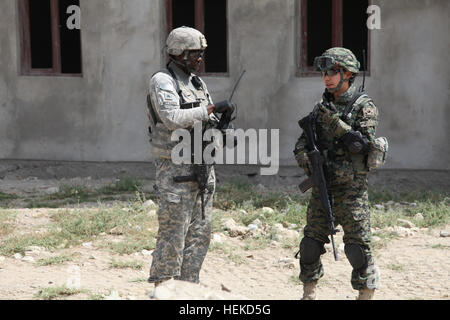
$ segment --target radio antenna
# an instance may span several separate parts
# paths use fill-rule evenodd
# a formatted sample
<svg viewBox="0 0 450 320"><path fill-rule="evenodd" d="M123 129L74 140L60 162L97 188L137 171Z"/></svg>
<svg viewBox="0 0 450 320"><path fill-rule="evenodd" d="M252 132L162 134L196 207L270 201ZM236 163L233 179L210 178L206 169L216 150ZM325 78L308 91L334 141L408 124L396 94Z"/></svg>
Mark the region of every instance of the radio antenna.
<svg viewBox="0 0 450 320"><path fill-rule="evenodd" d="M246 72L246 70L243 70L243 71L236 83L233 89L229 99L227 100L231 101L235 93L240 82L242 78Z"/></svg>

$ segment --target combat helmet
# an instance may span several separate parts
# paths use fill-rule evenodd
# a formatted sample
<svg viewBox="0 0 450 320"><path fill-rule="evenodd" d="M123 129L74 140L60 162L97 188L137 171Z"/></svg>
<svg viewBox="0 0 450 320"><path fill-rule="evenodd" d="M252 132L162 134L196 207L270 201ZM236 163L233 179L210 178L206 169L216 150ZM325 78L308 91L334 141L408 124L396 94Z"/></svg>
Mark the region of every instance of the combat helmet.
<svg viewBox="0 0 450 320"><path fill-rule="evenodd" d="M334 88L326 89L331 92L336 92L340 90L344 82L348 82L351 84L353 83L356 77L359 72L360 67L360 63L357 59L355 55L348 49L340 47L335 47L325 51L321 56L315 58L314 63L314 67L316 71L322 71L322 72L333 69L334 66L339 66L340 78L340 83ZM354 74L348 79L344 79L343 69L344 69Z"/></svg>
<svg viewBox="0 0 450 320"><path fill-rule="evenodd" d="M343 68L355 74L355 75L359 73L360 67L360 63L355 56L351 50L345 48L339 47L335 47L325 51L321 56L315 58L314 65L316 71L324 71L333 68L333 66L338 65Z"/></svg>
<svg viewBox="0 0 450 320"><path fill-rule="evenodd" d="M184 26L175 29L171 31L167 39L166 43L167 49L167 53L174 56L178 56L182 54L185 50L205 50L207 46L206 38L201 32L193 28Z"/></svg>

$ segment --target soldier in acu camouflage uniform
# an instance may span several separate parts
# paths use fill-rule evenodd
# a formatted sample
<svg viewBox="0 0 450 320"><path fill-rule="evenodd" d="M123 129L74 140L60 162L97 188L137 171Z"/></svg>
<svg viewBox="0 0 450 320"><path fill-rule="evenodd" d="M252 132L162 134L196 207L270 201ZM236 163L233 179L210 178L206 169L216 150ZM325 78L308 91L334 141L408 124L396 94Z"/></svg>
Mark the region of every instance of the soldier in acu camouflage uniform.
<svg viewBox="0 0 450 320"><path fill-rule="evenodd" d="M185 26L174 30L169 34L166 45L170 60L166 69L152 75L149 85L148 108L151 152L156 159L156 187L159 207L158 214L159 229L148 281L156 286L166 280L173 278L198 283L200 270L208 249L210 240L212 203L215 186L214 168L209 165L207 169L207 183L209 192L204 195L204 212L197 181L175 182L174 177L193 176L195 164L174 164L171 159L172 148L179 143L170 141L173 131L182 128L192 130L195 124L201 122L204 129L209 123L218 121L214 113L232 112L233 106L227 101L214 105L204 82L194 74L198 69L203 60L203 55L207 45L205 37L197 30Z"/></svg>
<svg viewBox="0 0 450 320"><path fill-rule="evenodd" d="M378 121L378 111L371 98L362 92L358 92L354 80L360 69L360 64L352 52L344 48L331 48L315 60L315 68L321 72L326 89L321 102L317 103L313 110L315 121L313 127L324 155L324 170L328 190L331 196L336 225L341 223L344 233L345 253L353 269L351 277L352 288L359 291L358 299L372 299L374 292L379 286L379 278L370 247L371 236L370 225L370 214L368 206L368 176L367 155L374 140ZM328 218L322 207L317 188L313 187L312 194L307 211L307 224L304 229L304 237L300 244L300 279L304 285L303 299L314 299L317 282L324 274L320 256L325 253L324 244L330 242L328 238L330 231ZM307 141L304 133L296 144L294 152L298 164L310 175L311 169L307 154ZM345 114L352 105L350 113Z"/></svg>

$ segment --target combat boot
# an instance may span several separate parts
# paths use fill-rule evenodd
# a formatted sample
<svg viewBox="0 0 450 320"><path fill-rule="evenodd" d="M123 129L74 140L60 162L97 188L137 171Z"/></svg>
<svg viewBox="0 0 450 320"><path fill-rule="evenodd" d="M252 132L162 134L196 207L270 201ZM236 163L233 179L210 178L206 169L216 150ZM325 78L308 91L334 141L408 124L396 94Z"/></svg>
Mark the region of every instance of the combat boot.
<svg viewBox="0 0 450 320"><path fill-rule="evenodd" d="M316 291L317 281L312 281L314 282L304 283L303 288L303 296L301 300L315 300L316 296Z"/></svg>
<svg viewBox="0 0 450 320"><path fill-rule="evenodd" d="M154 284L154 286L155 288L159 286L165 282L171 279L172 278L168 278L160 281L156 281Z"/></svg>
<svg viewBox="0 0 450 320"><path fill-rule="evenodd" d="M358 295L357 300L372 300L374 296L375 289L370 289L364 288L366 289L360 289L359 292L359 297Z"/></svg>

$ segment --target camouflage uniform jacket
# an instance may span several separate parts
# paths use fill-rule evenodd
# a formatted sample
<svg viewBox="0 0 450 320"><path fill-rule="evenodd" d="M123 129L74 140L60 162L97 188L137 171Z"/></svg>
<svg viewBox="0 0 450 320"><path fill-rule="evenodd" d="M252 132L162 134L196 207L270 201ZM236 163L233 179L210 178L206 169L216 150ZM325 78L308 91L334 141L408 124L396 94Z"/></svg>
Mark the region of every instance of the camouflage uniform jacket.
<svg viewBox="0 0 450 320"><path fill-rule="evenodd" d="M350 153L343 143L335 137L333 133L321 120L319 113L319 106L324 102L323 98L314 108L312 112L316 116L313 128L317 135L319 142L319 146L323 152L325 159L325 173L327 180L327 184L336 185L351 183L355 174L367 174L369 170L366 163L367 155L355 154ZM375 135L378 122L378 111L371 98L364 94L353 104L353 108L345 122L351 126L353 131L358 131L372 143L375 139ZM310 170L309 163L301 160L306 158L307 148L307 143L305 134L303 133L296 143L294 153L299 165L303 167L309 176ZM329 103L335 106L341 116L356 91L356 86L353 85L335 101Z"/></svg>
<svg viewBox="0 0 450 320"><path fill-rule="evenodd" d="M193 74L187 74L178 67L173 62L169 66L176 76L177 80L175 80L169 70L163 70L153 75L149 84L149 93L152 105L156 114L156 126L150 119L150 142L152 154L158 158L171 159L171 150L179 142L171 142L171 136L174 130L181 128L189 129L193 128L194 124L199 121L206 122L215 118L214 114L208 115L206 107L213 103L205 84L201 79ZM183 109L180 101L186 104L193 103L198 103L198 105L190 108ZM192 81L195 76L200 82L200 87L196 88Z"/></svg>

